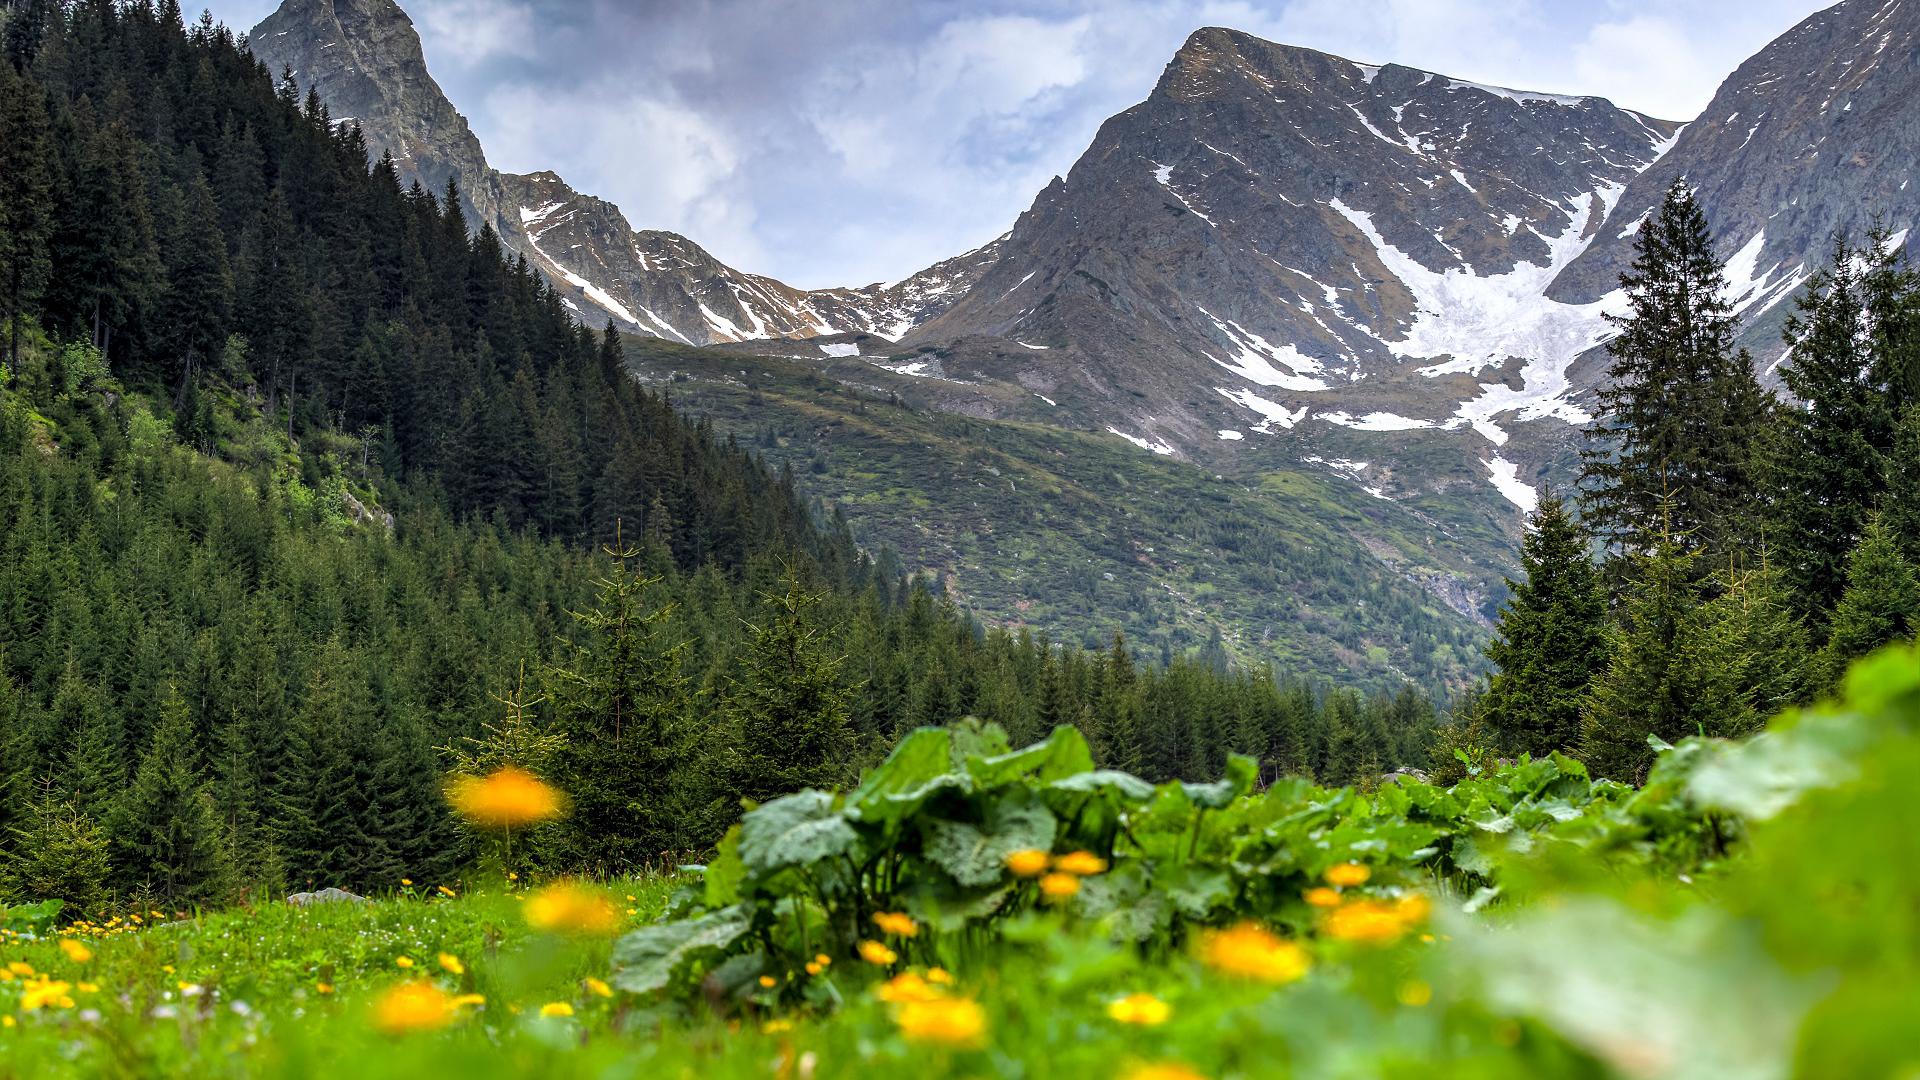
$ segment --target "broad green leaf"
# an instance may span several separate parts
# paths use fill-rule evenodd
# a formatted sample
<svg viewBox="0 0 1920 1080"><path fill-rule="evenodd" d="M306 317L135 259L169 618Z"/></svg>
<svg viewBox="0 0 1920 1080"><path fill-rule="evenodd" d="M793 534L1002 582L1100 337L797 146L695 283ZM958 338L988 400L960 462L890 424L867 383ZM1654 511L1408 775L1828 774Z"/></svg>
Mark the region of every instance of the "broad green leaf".
<svg viewBox="0 0 1920 1080"><path fill-rule="evenodd" d="M718 908L737 902L740 898L740 887L747 875L747 869L739 853L741 826L737 824L730 828L719 844L704 873L704 901L707 907Z"/></svg>
<svg viewBox="0 0 1920 1080"><path fill-rule="evenodd" d="M1052 782L1046 786L1051 791L1079 793L1093 793L1132 803L1143 803L1154 795L1155 789L1153 785L1128 773L1111 770L1096 770L1069 776Z"/></svg>
<svg viewBox="0 0 1920 1080"><path fill-rule="evenodd" d="M951 737L945 728L919 728L907 735L880 765L871 770L847 801L850 810L861 811L881 798L900 795L918 788L949 771Z"/></svg>
<svg viewBox="0 0 1920 1080"><path fill-rule="evenodd" d="M1689 779L1686 791L1702 805L1728 810L1756 821L1773 817L1799 799L1807 790L1834 786L1854 778L1859 772L1850 755L1838 742L1805 737L1815 725L1805 724L1785 732L1764 732L1742 744L1729 746L1700 763Z"/></svg>
<svg viewBox="0 0 1920 1080"><path fill-rule="evenodd" d="M1234 754L1229 756L1225 777L1221 780L1209 783L1194 783L1182 782L1181 786L1189 800L1197 807L1210 810L1223 809L1240 796L1252 790L1257 779L1258 763L1246 755Z"/></svg>
<svg viewBox="0 0 1920 1080"><path fill-rule="evenodd" d="M1052 847L1057 827L1055 816L1022 789L1012 789L989 802L982 825L940 820L924 821L923 855L943 869L962 887L985 887L1004 879L1006 857L1016 851L1031 849L1047 850Z"/></svg>
<svg viewBox="0 0 1920 1080"><path fill-rule="evenodd" d="M750 925L750 918L742 907L732 906L695 919L644 927L622 937L614 947L612 982L624 990L636 993L651 993L667 986L696 962L713 958L722 954L745 934Z"/></svg>
<svg viewBox="0 0 1920 1080"><path fill-rule="evenodd" d="M809 864L842 854L857 844L857 835L842 813L834 809L834 796L830 793L808 790L771 801L746 814L741 820L739 854L747 869L761 877L783 867Z"/></svg>
<svg viewBox="0 0 1920 1080"><path fill-rule="evenodd" d="M1233 896L1232 878L1225 869L1190 865L1156 866L1153 882L1155 887L1166 895L1180 913L1189 918L1199 920L1207 919L1215 909L1229 902Z"/></svg>
<svg viewBox="0 0 1920 1080"><path fill-rule="evenodd" d="M1090 771L1093 767L1092 757L1083 735L1071 726L1057 727L1047 740L1010 753L990 757L972 756L967 757L967 768L978 788L994 787L1033 773L1043 783Z"/></svg>

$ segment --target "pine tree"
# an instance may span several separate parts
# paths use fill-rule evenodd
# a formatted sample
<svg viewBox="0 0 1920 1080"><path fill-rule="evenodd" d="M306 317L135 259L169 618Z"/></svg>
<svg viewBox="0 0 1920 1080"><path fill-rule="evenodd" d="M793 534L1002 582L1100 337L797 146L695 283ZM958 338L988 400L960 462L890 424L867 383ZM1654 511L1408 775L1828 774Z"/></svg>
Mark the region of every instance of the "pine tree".
<svg viewBox="0 0 1920 1080"><path fill-rule="evenodd" d="M1651 553L1634 556L1622 625L1611 633L1608 664L1590 689L1583 707L1579 754L1596 775L1629 782L1638 782L1653 758L1648 736L1671 742L1696 734L1727 735L1750 729L1754 721L1751 708L1741 699L1723 637L1706 632L1701 618L1693 556L1663 538Z"/></svg>
<svg viewBox="0 0 1920 1080"><path fill-rule="evenodd" d="M1621 278L1632 313L1611 319L1621 332L1606 345L1611 358L1596 424L1588 429L1589 447L1582 451L1582 515L1588 527L1616 553L1650 552L1664 535L1683 550L1715 554L1736 546L1753 502L1752 447L1766 412L1766 399L1756 383L1747 353L1734 347L1736 326L1703 212L1683 181L1676 181L1639 233L1633 267Z"/></svg>
<svg viewBox="0 0 1920 1080"><path fill-rule="evenodd" d="M1720 642L1720 651L1727 659L1729 676L1756 723L1805 700L1815 675L1808 633L1794 609L1794 596L1778 569L1765 565L1757 570L1724 573L1708 587L1715 595L1700 609L1702 631Z"/></svg>
<svg viewBox="0 0 1920 1080"><path fill-rule="evenodd" d="M649 864L682 840L680 792L675 779L691 745L692 695L684 667L687 644L673 638L672 607L658 602L660 579L642 577L628 565L636 553L629 549L609 549L617 565L599 581L597 606L573 614L583 633L567 655L547 673L559 741L554 754L557 772L574 801L562 839L571 863L600 872L626 872Z"/></svg>
<svg viewBox="0 0 1920 1080"><path fill-rule="evenodd" d="M1882 225L1871 230L1866 251L1867 261L1862 283L1872 354L1871 382L1887 396L1889 410L1895 414L1920 406L1920 272L1906 258L1904 246L1896 246L1887 228Z"/></svg>
<svg viewBox="0 0 1920 1080"><path fill-rule="evenodd" d="M1828 641L1821 658L1826 684L1834 686L1851 662L1887 644L1920 634L1920 584L1913 567L1902 555L1886 523L1876 518L1869 522L1860 543L1847 559L1847 587L1833 613Z"/></svg>
<svg viewBox="0 0 1920 1080"><path fill-rule="evenodd" d="M1530 752L1537 755L1571 747L1578 738L1581 703L1590 684L1606 663L1606 614L1605 592L1587 549L1587 540L1561 499L1545 492L1521 546L1524 580L1507 582L1512 596L1502 610L1488 655L1496 670L1482 704L1482 717L1501 748L1511 753Z"/></svg>
<svg viewBox="0 0 1920 1080"><path fill-rule="evenodd" d="M101 915L111 892L107 888L111 869L108 840L98 823L44 788L35 800L24 823L12 829L10 849L4 862L0 864L0 888L17 900L61 899L72 912Z"/></svg>
<svg viewBox="0 0 1920 1080"><path fill-rule="evenodd" d="M1870 332L1866 321L1859 267L1865 256L1841 238L1835 240L1828 265L1815 273L1787 322L1785 336L1790 352L1778 370L1794 402L1777 410L1766 439L1765 470L1768 503L1765 516L1770 559L1782 570L1801 616L1822 624L1844 588L1845 560L1886 485L1883 456L1891 441L1892 416L1884 395L1871 383Z"/></svg>
<svg viewBox="0 0 1920 1080"><path fill-rule="evenodd" d="M233 303L233 282L226 241L219 228L218 209L203 171L194 165L186 182L186 202L166 244L168 288L160 308L165 341L175 352L180 371L176 407L186 400L200 369L216 363L227 340Z"/></svg>
<svg viewBox="0 0 1920 1080"><path fill-rule="evenodd" d="M1920 404L1905 409L1895 430L1893 445L1887 461L1888 483L1881 505L1881 519L1909 564L1920 566Z"/></svg>
<svg viewBox="0 0 1920 1080"><path fill-rule="evenodd" d="M176 687L169 686L151 743L124 797L119 801L107 828L117 875L134 891L153 896L170 905L207 902L218 896L226 882L226 871L211 799L198 771L191 716Z"/></svg>
<svg viewBox="0 0 1920 1080"><path fill-rule="evenodd" d="M365 748L354 744L354 725L348 715L362 706L363 691L339 641L331 641L320 651L289 737L288 767L276 792L276 837L297 882L315 887L359 885L353 876L356 868L367 862L371 840L361 832L363 793L357 761Z"/></svg>
<svg viewBox="0 0 1920 1080"><path fill-rule="evenodd" d="M803 588L791 564L784 573L783 592L763 594L762 620L750 627L750 642L727 682L726 711L733 744L728 751L730 795L760 801L809 787L826 787L852 778L851 690L842 675L846 657L830 654L814 612L822 597Z"/></svg>
<svg viewBox="0 0 1920 1080"><path fill-rule="evenodd" d="M51 269L48 248L54 227L50 141L46 106L37 86L15 73L10 64L0 63L0 317L6 328L6 376L1 386L18 376L20 343L25 315L36 309ZM23 10L9 19L25 20L31 15Z"/></svg>

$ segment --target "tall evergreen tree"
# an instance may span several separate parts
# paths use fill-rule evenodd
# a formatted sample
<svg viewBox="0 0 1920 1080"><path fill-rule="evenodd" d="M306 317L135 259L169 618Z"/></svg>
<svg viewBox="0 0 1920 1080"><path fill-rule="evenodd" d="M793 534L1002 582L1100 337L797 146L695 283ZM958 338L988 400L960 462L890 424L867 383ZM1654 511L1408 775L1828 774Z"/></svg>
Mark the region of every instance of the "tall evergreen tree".
<svg viewBox="0 0 1920 1080"><path fill-rule="evenodd" d="M1817 271L1797 300L1784 332L1790 352L1778 371L1794 401L1777 409L1766 440L1766 528L1770 559L1781 569L1803 617L1823 623L1845 586L1845 561L1886 484L1883 456L1890 444L1893 418L1884 394L1873 384L1871 346L1860 269L1866 254L1837 237L1827 265Z"/></svg>
<svg viewBox="0 0 1920 1080"><path fill-rule="evenodd" d="M1715 257L1704 214L1684 181L1674 182L1659 207L1640 228L1633 266L1621 279L1632 309L1627 316L1610 317L1620 332L1606 345L1612 360L1583 458L1582 511L1586 525L1617 554L1651 552L1665 535L1680 549L1715 554L1736 546L1753 503L1752 446L1767 409L1746 352L1734 348L1736 325L1726 293L1722 262Z"/></svg>
<svg viewBox="0 0 1920 1080"><path fill-rule="evenodd" d="M117 869L130 890L153 896L168 905L205 902L215 899L227 882L212 802L199 771L191 716L177 688L169 686L149 748L107 827Z"/></svg>
<svg viewBox="0 0 1920 1080"><path fill-rule="evenodd" d="M0 386L18 376L22 319L37 307L51 269L48 248L55 222L50 163L53 159L46 105L38 86L15 72L11 64L0 63L0 317L6 327L6 376ZM33 13L24 10L10 16L9 21L30 19Z"/></svg>
<svg viewBox="0 0 1920 1080"><path fill-rule="evenodd" d="M1502 610L1487 654L1495 667L1481 713L1503 751L1540 753L1572 747L1578 737L1581 704L1591 682L1604 667L1606 654L1606 603L1604 589L1589 554L1587 540L1560 497L1545 492L1522 542L1521 556L1524 580L1507 582L1512 596Z"/></svg>
<svg viewBox="0 0 1920 1080"><path fill-rule="evenodd" d="M683 665L688 644L673 637L673 607L658 601L660 579L643 577L629 565L636 552L625 549L607 552L617 562L598 583L598 603L574 615L582 636L548 674L558 740L554 755L556 767L571 780L572 811L563 828L564 841L575 863L612 874L648 865L681 841L682 808L675 780L692 746L693 695Z"/></svg>
<svg viewBox="0 0 1920 1080"><path fill-rule="evenodd" d="M1847 560L1847 587L1834 611L1828 641L1821 657L1827 685L1836 684L1849 663L1884 645L1920 634L1920 583L1913 566L1903 556L1886 524L1877 518L1869 522L1860 543Z"/></svg>
<svg viewBox="0 0 1920 1080"><path fill-rule="evenodd" d="M1753 712L1740 697L1722 635L1708 634L1700 616L1694 557L1669 540L1660 540L1651 553L1635 555L1622 625L1612 632L1607 669L1593 683L1583 708L1579 754L1597 776L1638 783L1652 759L1649 735L1670 742L1695 734L1728 735L1749 729Z"/></svg>
<svg viewBox="0 0 1920 1080"><path fill-rule="evenodd" d="M814 613L822 598L802 586L793 567L786 568L781 592L764 594L761 620L750 628L750 642L728 681L726 707L728 726L728 795L760 801L805 788L830 786L853 777L850 689L842 674L845 658L830 651Z"/></svg>

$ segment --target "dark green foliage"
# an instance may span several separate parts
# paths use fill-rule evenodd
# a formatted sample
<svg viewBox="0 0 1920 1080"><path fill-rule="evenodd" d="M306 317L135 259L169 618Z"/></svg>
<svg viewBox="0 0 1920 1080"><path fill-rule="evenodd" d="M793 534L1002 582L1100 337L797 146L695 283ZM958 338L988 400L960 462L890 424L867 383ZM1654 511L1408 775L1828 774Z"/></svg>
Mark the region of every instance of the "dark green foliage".
<svg viewBox="0 0 1920 1080"><path fill-rule="evenodd" d="M52 268L47 250L53 227L52 177L48 114L39 87L16 73L11 64L0 62L0 324L4 324L6 357L4 383L17 373L20 331L16 321L37 306Z"/></svg>
<svg viewBox="0 0 1920 1080"><path fill-rule="evenodd" d="M200 903L222 897L226 880L226 868L213 803L199 772L192 722L186 703L172 686L161 706L161 721L127 791L117 804L108 828L115 867L129 889L169 905Z"/></svg>
<svg viewBox="0 0 1920 1080"><path fill-rule="evenodd" d="M1638 783L1655 756L1648 736L1671 742L1696 734L1728 735L1753 727L1754 716L1737 691L1725 641L1702 625L1693 556L1664 540L1649 554L1632 556L1631 587L1623 613L1623 625L1612 632L1608 665L1593 684L1583 705L1579 751L1594 775Z"/></svg>
<svg viewBox="0 0 1920 1080"><path fill-rule="evenodd" d="M1860 267L1869 254L1836 239L1828 266L1819 269L1796 301L1796 310L1786 324L1786 340L1792 351L1780 368L1781 379L1795 401L1777 409L1767 442L1766 468L1770 500L1764 519L1771 559L1782 570L1798 612L1823 621L1844 589L1844 562L1886 485L1884 455L1890 445L1893 416L1886 396L1873 384L1873 337L1867 318Z"/></svg>
<svg viewBox="0 0 1920 1080"><path fill-rule="evenodd" d="M818 612L821 597L804 589L792 567L787 568L779 592L763 593L760 618L751 626L749 642L730 677L726 722L728 796L758 801L810 787L826 787L853 777L855 745L850 720L853 691L844 674L845 656L829 650Z"/></svg>
<svg viewBox="0 0 1920 1080"><path fill-rule="evenodd" d="M1506 752L1539 754L1570 748L1578 738L1581 703L1592 680L1606 664L1606 594L1588 551L1588 541L1560 498L1549 492L1544 494L1520 548L1524 579L1508 582L1512 595L1500 614L1496 637L1487 652L1496 669L1478 714L1498 746Z"/></svg>
<svg viewBox="0 0 1920 1080"><path fill-rule="evenodd" d="M1822 655L1824 681L1831 686L1850 662L1886 644L1912 637L1920 631L1920 584L1913 565L1906 560L1885 523L1877 519L1869 522L1859 546L1847 557L1845 591L1833 613L1827 645Z"/></svg>
<svg viewBox="0 0 1920 1080"><path fill-rule="evenodd" d="M62 900L74 911L96 913L109 895L110 867L108 838L96 822L76 810L72 805L45 794L33 804L24 823L13 828L0 867L0 883L11 896Z"/></svg>
<svg viewBox="0 0 1920 1080"><path fill-rule="evenodd" d="M1586 527L1614 552L1629 555L1651 552L1665 538L1681 551L1707 553L1711 561L1695 566L1703 574L1716 555L1736 548L1752 509L1755 486L1751 449L1766 413L1766 400L1753 375L1749 355L1734 348L1735 323L1704 216L1685 181L1676 181L1655 213L1640 227L1635 263L1621 279L1632 306L1629 315L1612 319L1621 332L1606 345L1612 361L1599 396L1598 420L1588 431L1590 447L1583 451L1582 512Z"/></svg>
<svg viewBox="0 0 1920 1080"><path fill-rule="evenodd" d="M684 668L689 642L674 639L673 608L649 603L661 593L659 578L645 578L629 565L634 551L609 552L618 562L598 584L598 603L575 614L578 639L547 675L555 720L554 774L566 777L573 808L561 831L566 862L604 872L650 864L671 849L693 846L701 839L684 828L685 763L699 749L697 718L702 715Z"/></svg>

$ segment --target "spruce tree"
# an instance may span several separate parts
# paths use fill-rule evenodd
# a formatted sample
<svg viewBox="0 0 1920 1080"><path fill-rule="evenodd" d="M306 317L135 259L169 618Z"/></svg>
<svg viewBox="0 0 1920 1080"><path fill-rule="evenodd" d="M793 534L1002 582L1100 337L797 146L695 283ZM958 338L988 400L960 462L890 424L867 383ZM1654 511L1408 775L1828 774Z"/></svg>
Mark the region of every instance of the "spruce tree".
<svg viewBox="0 0 1920 1080"><path fill-rule="evenodd" d="M1488 656L1496 669L1481 707L1483 720L1504 752L1541 754L1571 747L1578 738L1581 703L1592 681L1606 663L1606 603L1604 589L1588 551L1587 539L1560 498L1547 491L1532 517L1521 551L1524 580L1507 582L1512 596L1502 609Z"/></svg>
<svg viewBox="0 0 1920 1080"><path fill-rule="evenodd" d="M108 826L116 872L129 890L153 896L168 906L213 901L226 884L225 867L213 805L197 767L192 720L178 689L170 685L161 707L161 717L149 747Z"/></svg>
<svg viewBox="0 0 1920 1080"><path fill-rule="evenodd" d="M1904 246L1897 246L1883 224L1870 231L1862 283L1871 347L1873 384L1887 395L1889 409L1896 414L1920 406L1920 273L1906 257Z"/></svg>
<svg viewBox="0 0 1920 1080"><path fill-rule="evenodd" d="M1676 181L1639 232L1633 266L1621 279L1632 309L1627 316L1610 317L1619 332L1606 346L1612 359L1583 457L1582 514L1588 528L1616 554L1649 553L1665 535L1682 550L1718 553L1737 544L1753 502L1752 447L1766 412L1766 400L1755 379L1748 354L1734 347L1736 325L1702 210L1683 181Z"/></svg>
<svg viewBox="0 0 1920 1080"><path fill-rule="evenodd" d="M1920 566L1920 404L1905 409L1895 429L1892 449L1887 460L1888 485L1881 504L1881 519L1909 564Z"/></svg>
<svg viewBox="0 0 1920 1080"><path fill-rule="evenodd" d="M1702 631L1719 642L1721 654L1725 656L1731 681L1752 712L1749 718L1757 723L1805 700L1816 676L1808 633L1795 611L1794 594L1777 568L1765 566L1754 570L1722 573L1708 587L1715 594L1700 610ZM1745 734L1734 730L1724 734Z"/></svg>
<svg viewBox="0 0 1920 1080"><path fill-rule="evenodd" d="M1845 585L1845 560L1886 485L1883 456L1891 441L1892 416L1885 395L1872 385L1870 339L1859 268L1866 256L1842 239L1835 239L1828 264L1815 273L1786 323L1785 338L1790 351L1778 370L1794 400L1777 410L1765 441L1766 527L1770 560L1781 569L1801 615L1822 625Z"/></svg>
<svg viewBox="0 0 1920 1080"><path fill-rule="evenodd" d="M1847 587L1833 613L1827 645L1820 657L1827 686L1836 685L1849 663L1887 644L1913 637L1920 629L1920 584L1913 566L1903 557L1886 523L1877 518L1869 522L1860 543L1847 559Z"/></svg>
<svg viewBox="0 0 1920 1080"><path fill-rule="evenodd" d="M2 386L18 375L20 343L25 316L36 309L51 270L48 247L54 228L51 164L53 159L46 106L38 86L15 72L10 64L0 63L0 317L5 327L6 373ZM31 15L22 10L9 20L25 20Z"/></svg>
<svg viewBox="0 0 1920 1080"><path fill-rule="evenodd" d="M692 694L683 667L687 644L674 638L673 607L659 602L660 579L642 577L629 565L635 554L631 549L609 549L616 564L599 582L597 606L573 614L582 633L569 651L547 674L559 739L553 753L557 776L569 792L574 807L562 829L569 859L578 866L608 873L626 872L649 864L680 842L681 805L674 781L691 744Z"/></svg>
<svg viewBox="0 0 1920 1080"><path fill-rule="evenodd" d="M1701 618L1694 556L1663 538L1651 553L1632 556L1631 587L1624 608L1622 625L1610 632L1609 662L1590 689L1583 706L1579 754L1596 775L1627 782L1639 782L1653 758L1648 736L1671 742L1696 734L1729 735L1752 728L1752 709L1740 698L1724 637L1708 632Z"/></svg>
<svg viewBox="0 0 1920 1080"><path fill-rule="evenodd" d="M761 619L750 627L750 642L727 682L726 712L732 745L726 750L730 795L760 801L807 788L827 787L853 778L850 706L852 691L842 674L846 658L830 651L815 613L822 596L802 587L795 569L789 564L779 593L764 593Z"/></svg>

